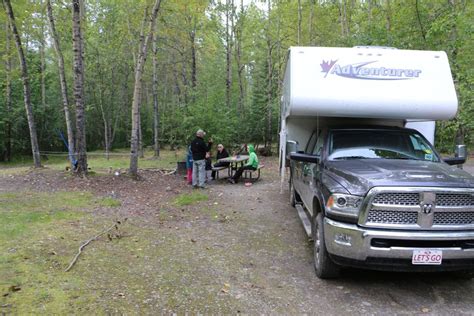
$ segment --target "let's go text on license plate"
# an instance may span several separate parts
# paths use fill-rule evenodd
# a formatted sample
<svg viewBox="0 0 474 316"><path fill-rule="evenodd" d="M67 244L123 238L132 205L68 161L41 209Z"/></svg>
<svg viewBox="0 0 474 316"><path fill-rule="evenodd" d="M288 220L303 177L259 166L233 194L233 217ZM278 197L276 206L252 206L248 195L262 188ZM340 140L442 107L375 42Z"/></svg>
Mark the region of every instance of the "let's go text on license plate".
<svg viewBox="0 0 474 316"><path fill-rule="evenodd" d="M424 249L420 250L415 250L413 251L412 260L412 264L417 265L440 265L442 261L442 251L440 250Z"/></svg>

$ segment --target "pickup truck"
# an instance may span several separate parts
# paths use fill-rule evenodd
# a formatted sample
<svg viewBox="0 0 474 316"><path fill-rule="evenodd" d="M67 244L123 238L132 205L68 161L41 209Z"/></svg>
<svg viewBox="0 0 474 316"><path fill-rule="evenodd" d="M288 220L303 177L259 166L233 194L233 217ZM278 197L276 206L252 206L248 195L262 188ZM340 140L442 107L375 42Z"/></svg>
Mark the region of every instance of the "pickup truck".
<svg viewBox="0 0 474 316"><path fill-rule="evenodd" d="M472 278L474 269L474 177L456 166L465 162L465 157L442 158L422 134L415 130L401 127L370 125L364 126L333 123L315 128L302 151L287 149L290 170L289 187L291 204L296 207L307 232L314 242L314 266L317 276L321 278L337 277L342 267L354 267L394 271L453 271L463 277Z"/></svg>

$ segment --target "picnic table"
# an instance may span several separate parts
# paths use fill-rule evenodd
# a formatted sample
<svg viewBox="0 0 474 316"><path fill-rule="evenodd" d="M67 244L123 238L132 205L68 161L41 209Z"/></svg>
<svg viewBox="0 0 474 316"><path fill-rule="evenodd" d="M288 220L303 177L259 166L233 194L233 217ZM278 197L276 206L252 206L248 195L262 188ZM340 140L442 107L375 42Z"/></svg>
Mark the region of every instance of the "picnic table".
<svg viewBox="0 0 474 316"><path fill-rule="evenodd" d="M249 159L249 155L236 155L238 156L233 156L219 159L218 161L221 162L228 162L229 164L228 169L228 173L229 177L231 177L239 167L244 165L244 162L248 160Z"/></svg>

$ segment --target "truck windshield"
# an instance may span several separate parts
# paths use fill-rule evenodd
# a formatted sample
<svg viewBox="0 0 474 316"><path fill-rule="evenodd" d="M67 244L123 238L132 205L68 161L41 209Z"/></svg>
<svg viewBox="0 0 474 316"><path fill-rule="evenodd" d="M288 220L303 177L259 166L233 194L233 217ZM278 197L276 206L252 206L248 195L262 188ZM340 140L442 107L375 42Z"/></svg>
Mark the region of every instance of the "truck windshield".
<svg viewBox="0 0 474 316"><path fill-rule="evenodd" d="M332 131L330 140L329 157L330 160L367 159L396 159L417 160L439 162L439 158L434 151L430 144L418 133L408 130L338 130Z"/></svg>

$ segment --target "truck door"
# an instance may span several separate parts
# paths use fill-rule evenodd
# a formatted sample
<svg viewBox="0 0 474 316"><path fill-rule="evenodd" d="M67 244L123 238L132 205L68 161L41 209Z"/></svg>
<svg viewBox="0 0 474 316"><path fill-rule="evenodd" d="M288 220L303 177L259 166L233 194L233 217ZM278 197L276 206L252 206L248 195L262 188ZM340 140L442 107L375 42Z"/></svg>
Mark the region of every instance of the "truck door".
<svg viewBox="0 0 474 316"><path fill-rule="evenodd" d="M314 183L313 179L315 172L319 167L317 164L313 163L305 162L301 162L301 186L300 195L307 209L311 211L312 207L313 195L314 197L312 186L313 188ZM305 149L305 153L313 155L317 152L317 145L319 137L319 131L314 131Z"/></svg>
<svg viewBox="0 0 474 316"><path fill-rule="evenodd" d="M292 178L293 184L295 189L302 198L306 189L304 185L303 178L305 177L305 173L307 173L307 166L303 164L305 162L293 160L291 163L293 164L292 173ZM308 153L308 149L310 145L316 143L316 132L317 131L313 132L305 148L304 153Z"/></svg>
<svg viewBox="0 0 474 316"><path fill-rule="evenodd" d="M304 198L306 202L307 208L312 217L313 214L313 200L316 192L321 190L321 169L322 165L321 160L324 141L326 133L324 129L319 131L317 141L314 147L311 152L311 154L320 158L319 163L308 163L309 168L310 170L304 180L307 188L307 191Z"/></svg>

